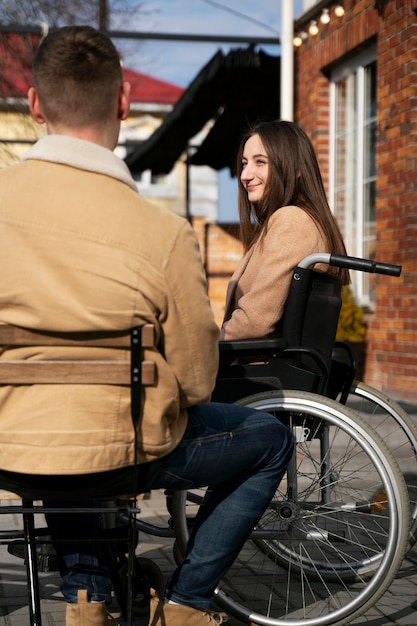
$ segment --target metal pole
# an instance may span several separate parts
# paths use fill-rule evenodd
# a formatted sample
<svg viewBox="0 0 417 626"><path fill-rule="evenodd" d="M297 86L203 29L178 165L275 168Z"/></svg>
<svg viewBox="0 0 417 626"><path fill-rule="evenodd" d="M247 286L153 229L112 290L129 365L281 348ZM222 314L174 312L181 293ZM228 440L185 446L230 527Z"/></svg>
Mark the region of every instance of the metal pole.
<svg viewBox="0 0 417 626"><path fill-rule="evenodd" d="M294 74L293 28L294 16L293 0L281 0L281 60L280 64L281 68L280 85L280 116L282 120L293 121Z"/></svg>
<svg viewBox="0 0 417 626"><path fill-rule="evenodd" d="M99 29L105 32L108 28L109 19L108 18L108 7L107 0L99 0L98 4L99 20L98 18L99 24Z"/></svg>
<svg viewBox="0 0 417 626"><path fill-rule="evenodd" d="M245 36L223 35L219 34L214 35L173 33L141 32L133 31L105 30L104 32L112 39L152 40L193 42L200 43L224 43L239 44L280 45L280 41L279 37ZM16 25L6 25L0 23L0 33L32 34L36 35L43 36L42 26L36 25L32 26ZM56 29L56 27L49 27L50 32Z"/></svg>

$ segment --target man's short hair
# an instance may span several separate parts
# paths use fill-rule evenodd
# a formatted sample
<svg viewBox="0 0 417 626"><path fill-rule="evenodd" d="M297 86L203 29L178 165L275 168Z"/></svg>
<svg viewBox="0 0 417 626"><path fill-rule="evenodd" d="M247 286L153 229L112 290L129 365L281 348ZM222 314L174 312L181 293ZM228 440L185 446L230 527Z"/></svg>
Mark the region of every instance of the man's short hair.
<svg viewBox="0 0 417 626"><path fill-rule="evenodd" d="M114 113L122 80L122 73L119 55L111 40L105 35L89 26L69 26L50 32L42 41L35 55L33 66L34 82L42 109L47 121L54 123L63 123L70 127L96 126L109 119Z"/></svg>

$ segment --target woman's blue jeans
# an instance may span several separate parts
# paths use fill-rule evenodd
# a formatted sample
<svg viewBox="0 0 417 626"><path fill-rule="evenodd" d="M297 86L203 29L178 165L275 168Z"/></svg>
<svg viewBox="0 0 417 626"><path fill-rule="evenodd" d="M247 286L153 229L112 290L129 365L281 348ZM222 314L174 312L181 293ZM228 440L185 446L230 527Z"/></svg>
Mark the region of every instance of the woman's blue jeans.
<svg viewBox="0 0 417 626"><path fill-rule="evenodd" d="M252 529L264 512L279 484L290 460L294 445L291 432L272 415L253 409L230 404L210 403L190 408L188 425L182 440L176 449L158 462L148 464L152 481L146 486L152 489L162 488L174 490L211 486L210 494L198 514L184 561L173 574L168 584L166 595L170 600L197 608L211 608L214 589L235 560ZM89 589L90 599L111 602L111 581L109 572L102 562L98 548L86 552L85 543L62 554L64 563L62 571L63 579L62 590L67 602L76 602L78 589ZM97 529L93 521L85 516L84 521L93 539ZM74 515L70 515L66 533L72 530ZM48 521L53 537L54 531L51 517ZM64 532L61 523L60 534Z"/></svg>

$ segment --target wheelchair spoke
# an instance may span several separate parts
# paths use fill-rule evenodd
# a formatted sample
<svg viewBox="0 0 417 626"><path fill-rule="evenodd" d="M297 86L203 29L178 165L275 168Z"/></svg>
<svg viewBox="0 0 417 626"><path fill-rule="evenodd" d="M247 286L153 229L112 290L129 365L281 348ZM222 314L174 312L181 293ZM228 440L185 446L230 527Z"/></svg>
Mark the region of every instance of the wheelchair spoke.
<svg viewBox="0 0 417 626"><path fill-rule="evenodd" d="M408 497L403 477L390 452L372 428L354 412L334 401L302 392L285 391L260 394L241 402L273 413L291 427L297 438L296 452L277 493L235 562L217 590L217 600L225 610L239 618L263 626L321 626L346 624L372 606L389 585L402 561L408 538ZM177 518L186 514L191 517L196 506L185 493L178 497L175 519L175 529L177 534ZM385 497L375 506L375 491L385 489Z"/></svg>

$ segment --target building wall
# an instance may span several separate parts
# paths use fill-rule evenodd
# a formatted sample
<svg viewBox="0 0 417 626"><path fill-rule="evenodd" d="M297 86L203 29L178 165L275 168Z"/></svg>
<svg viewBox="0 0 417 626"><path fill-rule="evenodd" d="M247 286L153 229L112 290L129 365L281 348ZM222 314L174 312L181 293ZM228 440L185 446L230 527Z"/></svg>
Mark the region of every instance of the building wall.
<svg viewBox="0 0 417 626"><path fill-rule="evenodd" d="M218 224L208 221L202 217L193 218L192 223L200 245L202 259L206 272L208 284L208 293L217 323L220 328L223 318L226 293L229 280L242 256L243 248L238 235L239 226L235 224Z"/></svg>
<svg viewBox="0 0 417 626"><path fill-rule="evenodd" d="M27 111L15 111L14 110L0 110L0 168L10 165L17 162L22 154L42 135L44 131L42 127L35 123L29 115Z"/></svg>
<svg viewBox="0 0 417 626"><path fill-rule="evenodd" d="M376 228L377 232L376 259L403 266L400 279L375 275L376 293L376 310L368 316L367 349L365 381L395 397L414 400L417 396L417 192L416 186L417 156L417 28L416 3L411 0L344 0L345 15L340 20L333 20L314 37L309 37L295 53L295 119L310 135L318 155L325 182L328 185L329 163L329 84L325 71L339 61L346 59L373 38L377 48L377 139Z"/></svg>
<svg viewBox="0 0 417 626"><path fill-rule="evenodd" d="M387 281L381 282L378 286L379 317L371 321L369 336L370 354L375 365L372 379L381 386L393 385L393 390L409 397L417 398L417 187L416 183L417 161L417 17L411 9L416 8L415 2L398 0L387 5L384 18L380 20L380 29L378 39L378 136L377 159L378 174L377 219L378 248L382 258L390 255L393 261L403 266L401 278L392 285Z"/></svg>

